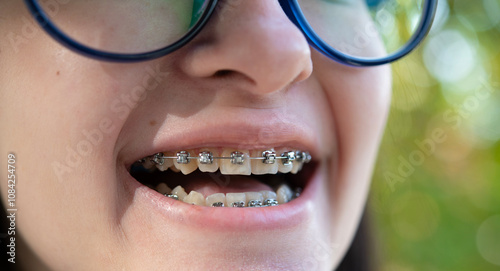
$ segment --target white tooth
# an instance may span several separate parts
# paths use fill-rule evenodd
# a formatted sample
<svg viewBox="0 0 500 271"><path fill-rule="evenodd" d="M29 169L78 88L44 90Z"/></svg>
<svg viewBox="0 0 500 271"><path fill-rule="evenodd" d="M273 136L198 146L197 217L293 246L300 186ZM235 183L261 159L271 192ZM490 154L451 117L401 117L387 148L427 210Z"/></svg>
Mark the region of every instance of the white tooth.
<svg viewBox="0 0 500 271"><path fill-rule="evenodd" d="M200 159L197 159L197 163L198 167L201 172L216 172L219 168L219 163L218 159L213 159L213 160L211 164L204 164L200 162ZM213 157L217 157L218 155L218 154L215 149L204 149L200 150L200 153L204 151L212 153Z"/></svg>
<svg viewBox="0 0 500 271"><path fill-rule="evenodd" d="M212 204L220 202L222 202L226 208L228 206L226 202L226 197L224 193L216 193L206 197L205 204L207 206L212 206Z"/></svg>
<svg viewBox="0 0 500 271"><path fill-rule="evenodd" d="M260 191L260 192L263 196L264 201L268 199L272 199L276 200L277 198L277 196L275 192L271 191Z"/></svg>
<svg viewBox="0 0 500 271"><path fill-rule="evenodd" d="M284 184L282 184L278 189L276 193L278 202L280 204L286 203L290 201L292 197L292 191L288 185Z"/></svg>
<svg viewBox="0 0 500 271"><path fill-rule="evenodd" d="M177 173L181 171L174 165L170 167L170 170L174 171L172 172L177 172Z"/></svg>
<svg viewBox="0 0 500 271"><path fill-rule="evenodd" d="M289 165L284 165L283 163L284 159L277 159L278 169L279 172L284 173L288 173L292 170L293 166L294 163L290 163ZM287 152L287 150L281 150L278 152L277 150L277 156L287 156L285 155L281 155Z"/></svg>
<svg viewBox="0 0 500 271"><path fill-rule="evenodd" d="M146 159L142 164L142 166L146 169L151 169L155 167L155 163L153 163L153 162L148 159L150 158L146 158Z"/></svg>
<svg viewBox="0 0 500 271"><path fill-rule="evenodd" d="M250 175L251 173L251 169L249 155L249 151L243 151L238 151L244 154L244 159L243 164L233 164L230 159L221 159L219 163L221 173L227 175L233 174L236 175ZM224 157L230 157L231 155L235 150L231 150L227 149L222 152L221 156Z"/></svg>
<svg viewBox="0 0 500 271"><path fill-rule="evenodd" d="M190 163L186 164L176 164L178 163L174 162L175 167L179 170L185 175L187 175L191 173L197 169L198 167L195 161L191 161Z"/></svg>
<svg viewBox="0 0 500 271"><path fill-rule="evenodd" d="M293 162L293 166L291 172L291 173L295 174L301 170L302 169L303 163L301 162L295 161Z"/></svg>
<svg viewBox="0 0 500 271"><path fill-rule="evenodd" d="M186 203L192 204L200 206L205 206L205 200L204 196L200 193L196 191L192 190L188 195L184 197L183 201Z"/></svg>
<svg viewBox="0 0 500 271"><path fill-rule="evenodd" d="M165 171L172 166L173 166L173 159L163 159L163 161L164 161L162 165L157 164L156 167L161 171ZM171 155L164 154L164 156L169 156Z"/></svg>
<svg viewBox="0 0 500 271"><path fill-rule="evenodd" d="M192 159L190 159L189 163L185 164L179 164L177 161L177 159L172 159L173 161L174 166L178 169L185 175L189 174L196 170L198 167L196 160ZM190 156L194 156L191 154L194 152L190 151L189 152Z"/></svg>
<svg viewBox="0 0 500 271"><path fill-rule="evenodd" d="M264 198L262 193L258 192L247 192L245 193L246 197L246 200L247 202L251 200L257 200L263 202Z"/></svg>
<svg viewBox="0 0 500 271"><path fill-rule="evenodd" d="M263 195L259 192L247 192L245 193L246 199L246 206L249 206L250 201L254 200L255 201L259 201L262 205L263 201Z"/></svg>
<svg viewBox="0 0 500 271"><path fill-rule="evenodd" d="M281 160L277 160L272 164L267 164L263 162L264 160L257 159L253 159L252 161L251 159L251 173L254 174L258 175L265 174L276 174L278 171L278 164ZM250 153L251 158L252 157L262 157L262 155L263 151L252 150Z"/></svg>
<svg viewBox="0 0 500 271"><path fill-rule="evenodd" d="M183 201L183 200L187 195L187 194L182 186L178 185L178 186L174 188L171 192L172 195L177 195L179 200Z"/></svg>
<svg viewBox="0 0 500 271"><path fill-rule="evenodd" d="M238 202L242 202L244 203L243 206L245 206L247 202L245 193L227 193L226 196L226 201L228 205L226 206L231 207L234 205L232 204Z"/></svg>
<svg viewBox="0 0 500 271"><path fill-rule="evenodd" d="M157 185L156 190L157 191L161 194L170 194L172 190L172 189L168 187L165 183L161 183Z"/></svg>

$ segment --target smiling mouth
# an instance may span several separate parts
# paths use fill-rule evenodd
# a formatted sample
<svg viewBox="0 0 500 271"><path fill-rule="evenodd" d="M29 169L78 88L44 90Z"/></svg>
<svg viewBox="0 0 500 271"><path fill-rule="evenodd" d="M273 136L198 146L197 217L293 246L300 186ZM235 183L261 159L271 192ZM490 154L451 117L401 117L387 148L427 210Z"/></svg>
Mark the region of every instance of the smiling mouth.
<svg viewBox="0 0 500 271"><path fill-rule="evenodd" d="M249 150L238 150L234 148L202 148L184 151L156 153L141 159L131 166L130 173L136 180L168 198L195 205L210 207L270 207L285 204L299 197L307 184L314 171L315 165L309 153L291 148Z"/></svg>

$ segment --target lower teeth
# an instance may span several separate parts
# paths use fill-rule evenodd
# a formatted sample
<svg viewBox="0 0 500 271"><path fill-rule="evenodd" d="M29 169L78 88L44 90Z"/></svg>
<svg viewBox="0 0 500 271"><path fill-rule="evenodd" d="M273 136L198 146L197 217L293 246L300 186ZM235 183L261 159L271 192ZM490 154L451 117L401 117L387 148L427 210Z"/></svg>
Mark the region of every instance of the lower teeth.
<svg viewBox="0 0 500 271"><path fill-rule="evenodd" d="M219 207L266 207L275 206L286 203L300 196L301 188L296 188L294 192L287 184L280 185L276 192L270 191L251 192L239 193L217 193L210 195L205 198L202 194L194 190L187 194L182 186L179 185L173 189L171 189L164 183L160 183L155 190L167 197L191 204L200 206Z"/></svg>

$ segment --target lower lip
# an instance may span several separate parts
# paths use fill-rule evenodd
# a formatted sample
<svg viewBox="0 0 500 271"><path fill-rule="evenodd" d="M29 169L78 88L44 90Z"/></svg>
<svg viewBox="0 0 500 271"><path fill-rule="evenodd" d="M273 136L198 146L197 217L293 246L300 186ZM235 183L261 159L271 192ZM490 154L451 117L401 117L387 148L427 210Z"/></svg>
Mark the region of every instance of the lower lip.
<svg viewBox="0 0 500 271"><path fill-rule="evenodd" d="M164 196L140 183L128 174L128 181L131 196L135 198L131 199L136 202L141 206L146 206L157 215L164 218L169 221L176 221L192 228L209 229L224 231L232 230L257 231L280 228L281 229L291 228L308 220L313 213L313 201L318 192L320 180L323 177L318 165L315 171L307 182L303 191L299 197L285 204L270 207L250 208L214 207L199 206L187 204Z"/></svg>

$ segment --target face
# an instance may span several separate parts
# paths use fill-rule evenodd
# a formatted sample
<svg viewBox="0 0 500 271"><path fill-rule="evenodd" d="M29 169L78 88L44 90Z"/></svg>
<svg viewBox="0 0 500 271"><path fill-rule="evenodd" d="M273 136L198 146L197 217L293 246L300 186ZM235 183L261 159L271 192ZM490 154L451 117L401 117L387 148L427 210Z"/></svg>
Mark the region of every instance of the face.
<svg viewBox="0 0 500 271"><path fill-rule="evenodd" d="M268 270L330 270L337 265L350 245L365 204L370 178L390 99L390 69L386 66L371 68L353 68L336 63L310 48L305 38L286 16L277 1L240 1L236 6L222 0L217 12L199 35L187 45L171 54L153 61L130 64L109 63L89 59L64 48L35 26L21 1L1 1L0 6L0 58L0 146L1 154L15 153L17 170L16 201L19 214L17 221L18 234L28 246L22 253L27 257L37 257L52 270L82 269L168 270L245 269ZM309 152L312 158L297 174L275 174L274 165L264 165L257 159L236 167L229 159L215 159L221 171L185 174L198 168L195 158L188 164L173 163L175 159L164 159L173 169L152 172L132 165L139 160L163 151L168 156L184 150L195 156L202 151L211 151L216 156L230 156L235 150L254 157L266 150L274 150L278 155L287 150ZM246 192L278 192L279 205L257 208L243 208L199 206L199 193L205 198L215 193L226 193L226 203ZM190 196L190 204L163 195L154 190L160 182L172 188L180 184ZM289 194L282 184L287 184L291 189L302 188L300 196L286 203ZM7 188L1 186L3 203L7 204ZM260 171L274 173L265 175L237 175ZM278 158L279 171L289 171ZM246 193L245 204L254 195Z"/></svg>

